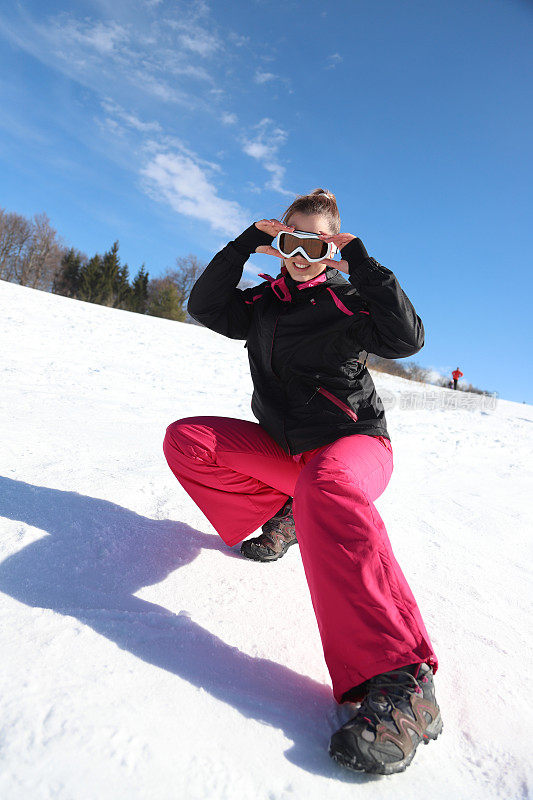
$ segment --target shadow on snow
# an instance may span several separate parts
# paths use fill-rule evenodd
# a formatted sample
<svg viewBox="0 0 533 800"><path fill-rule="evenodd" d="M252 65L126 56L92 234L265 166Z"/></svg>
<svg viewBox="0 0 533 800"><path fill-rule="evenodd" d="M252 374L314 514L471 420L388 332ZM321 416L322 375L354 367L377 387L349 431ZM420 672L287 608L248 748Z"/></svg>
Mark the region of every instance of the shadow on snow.
<svg viewBox="0 0 533 800"><path fill-rule="evenodd" d="M230 646L189 618L185 613L175 614L160 606L133 596L143 587L160 582L173 571L192 562L203 549L217 550L230 557L238 557L217 536L199 532L180 522L154 520L107 501L0 477L0 515L29 524L49 534L0 563L0 590L28 606L46 608L73 616L144 661L175 674L232 706L242 714L281 729L294 744L286 754L289 761L310 772L350 782L373 780L373 776L350 774L333 765L327 754L328 734L326 719L331 715L334 702L329 688L268 659L251 657Z"/></svg>

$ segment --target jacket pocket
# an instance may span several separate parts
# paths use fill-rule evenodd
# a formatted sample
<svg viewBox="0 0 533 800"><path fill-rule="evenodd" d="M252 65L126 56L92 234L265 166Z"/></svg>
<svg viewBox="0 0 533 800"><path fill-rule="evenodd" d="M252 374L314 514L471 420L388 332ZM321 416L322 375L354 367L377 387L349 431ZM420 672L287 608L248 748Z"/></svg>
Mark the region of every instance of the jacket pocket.
<svg viewBox="0 0 533 800"><path fill-rule="evenodd" d="M345 414L349 416L352 420L357 421L358 417L356 413L346 404L330 392L327 390L319 386L317 388L317 392L325 397L333 403L342 410L343 410Z"/></svg>

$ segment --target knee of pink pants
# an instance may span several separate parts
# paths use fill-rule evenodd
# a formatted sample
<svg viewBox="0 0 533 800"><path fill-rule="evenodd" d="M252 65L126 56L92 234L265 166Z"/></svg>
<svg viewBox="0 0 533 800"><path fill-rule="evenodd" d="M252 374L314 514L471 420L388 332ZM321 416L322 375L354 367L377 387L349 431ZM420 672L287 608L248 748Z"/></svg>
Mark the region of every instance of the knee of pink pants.
<svg viewBox="0 0 533 800"><path fill-rule="evenodd" d="M383 444L368 436L358 435L337 441L318 452L303 468L296 483L294 494L294 513L302 554L310 546L315 552L320 551L324 558L331 548L345 547L351 551L355 545L361 555L370 548L382 546L382 522L372 502L386 489L392 472L392 453Z"/></svg>
<svg viewBox="0 0 533 800"><path fill-rule="evenodd" d="M166 459L175 476L227 544L231 546L241 541L267 521L283 504L292 493L298 469L293 461L257 423L230 418L208 417L193 417L176 421L168 426L163 446Z"/></svg>
<svg viewBox="0 0 533 800"><path fill-rule="evenodd" d="M213 461L213 437L209 437L208 429L198 424L199 419L194 417L176 420L167 427L163 443L163 449L170 466L172 467L172 455L177 452L186 454L190 457L208 462Z"/></svg>
<svg viewBox="0 0 533 800"><path fill-rule="evenodd" d="M294 494L296 503L299 495L313 494L318 486L334 482L338 483L338 490L334 494L349 497L354 490L362 492L372 501L376 500L384 491L390 479L393 468L393 456L390 441L383 438L364 435L355 435L342 438L318 450L309 458L305 458L308 454L303 454L305 462L297 480Z"/></svg>

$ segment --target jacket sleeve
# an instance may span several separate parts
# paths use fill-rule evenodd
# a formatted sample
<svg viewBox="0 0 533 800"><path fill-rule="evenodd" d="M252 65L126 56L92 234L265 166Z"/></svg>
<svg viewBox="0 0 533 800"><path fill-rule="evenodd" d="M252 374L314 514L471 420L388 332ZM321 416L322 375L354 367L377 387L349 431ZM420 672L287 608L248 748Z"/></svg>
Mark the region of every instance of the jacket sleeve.
<svg viewBox="0 0 533 800"><path fill-rule="evenodd" d="M349 281L357 290L365 305L365 311L356 312L352 333L366 351L386 358L396 358L414 355L424 346L424 327L413 306L401 287L393 272L380 264L373 258L369 256L361 240L357 238L348 243L341 251L341 257L349 263Z"/></svg>
<svg viewBox="0 0 533 800"><path fill-rule="evenodd" d="M190 295L187 308L191 317L208 328L230 338L246 340L253 313L253 289L239 290L237 285L241 279L245 262L259 245L271 245L273 237L265 233L253 224L233 241L229 242L223 249L214 256L194 285Z"/></svg>

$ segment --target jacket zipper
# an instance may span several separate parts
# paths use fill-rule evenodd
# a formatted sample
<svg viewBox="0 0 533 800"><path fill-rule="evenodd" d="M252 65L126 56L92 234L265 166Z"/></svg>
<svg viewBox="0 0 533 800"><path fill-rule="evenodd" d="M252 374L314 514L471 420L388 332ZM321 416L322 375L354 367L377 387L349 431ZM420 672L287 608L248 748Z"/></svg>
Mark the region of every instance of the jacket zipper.
<svg viewBox="0 0 533 800"><path fill-rule="evenodd" d="M278 376L275 372L272 365L273 351L275 335L277 327L279 320L279 314L275 322L272 334L272 338L269 357L270 368L275 377L280 380Z"/></svg>
<svg viewBox="0 0 533 800"><path fill-rule="evenodd" d="M320 387L316 387L316 391L324 396L345 412L349 417L355 421L357 421L358 417L356 413L346 404L339 399L329 391L319 386Z"/></svg>
<svg viewBox="0 0 533 800"><path fill-rule="evenodd" d="M281 383L281 381L279 377L276 373L273 368L272 360L273 356L273 351L275 335L279 319L279 314L275 322L274 328L272 334L272 338L270 350L270 368L272 373L277 381ZM287 451L290 452L290 449L286 435L285 428L285 422L283 421L282 425L283 433L283 437L286 447Z"/></svg>

